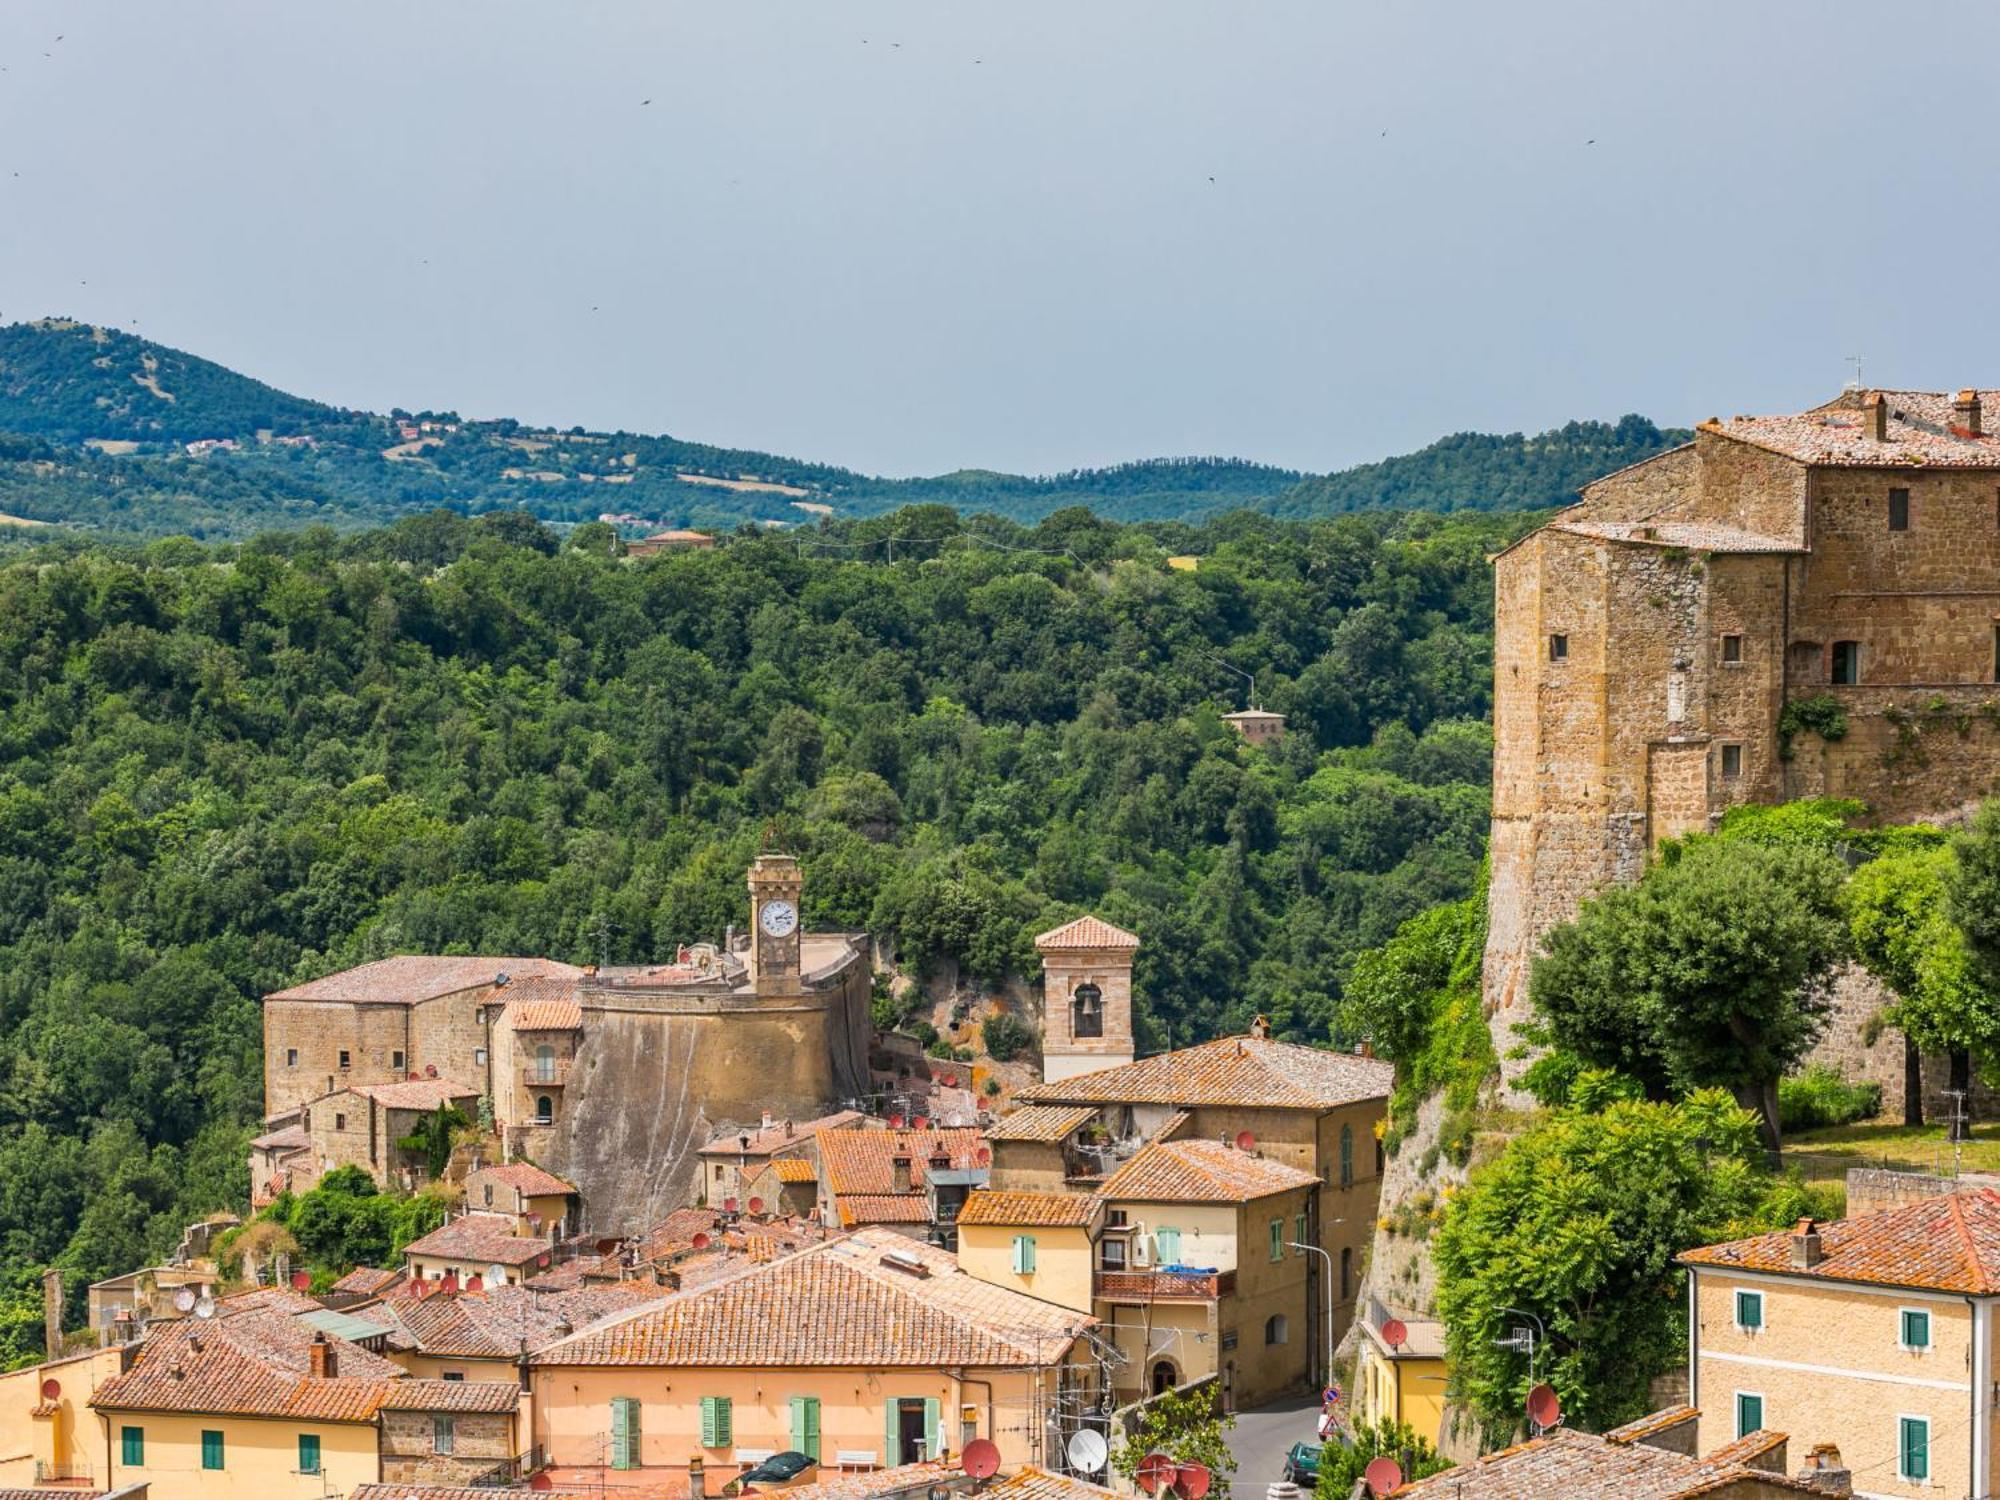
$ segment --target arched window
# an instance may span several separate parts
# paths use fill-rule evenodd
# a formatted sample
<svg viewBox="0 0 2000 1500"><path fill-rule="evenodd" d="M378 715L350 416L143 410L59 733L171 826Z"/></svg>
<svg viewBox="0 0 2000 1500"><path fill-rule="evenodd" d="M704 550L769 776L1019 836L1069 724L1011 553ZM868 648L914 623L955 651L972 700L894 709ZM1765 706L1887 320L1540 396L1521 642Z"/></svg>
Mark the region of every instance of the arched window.
<svg viewBox="0 0 2000 1500"><path fill-rule="evenodd" d="M1170 1361L1160 1360L1152 1367L1151 1378L1151 1394L1156 1396L1173 1389L1178 1384L1175 1367Z"/></svg>
<svg viewBox="0 0 2000 1500"><path fill-rule="evenodd" d="M1099 987L1093 984L1085 984L1077 987L1073 993L1071 1005L1072 1019L1072 1036L1076 1038L1101 1038L1103 1034L1103 1019L1102 996Z"/></svg>
<svg viewBox="0 0 2000 1500"><path fill-rule="evenodd" d="M1341 1132L1339 1146L1340 1186L1344 1189L1352 1186L1354 1178L1354 1144L1353 1131L1351 1125L1343 1125Z"/></svg>
<svg viewBox="0 0 2000 1500"><path fill-rule="evenodd" d="M553 1099L547 1095L541 1095L536 1098L536 1119L538 1124L551 1124L553 1119Z"/></svg>
<svg viewBox="0 0 2000 1500"><path fill-rule="evenodd" d="M1282 1314L1275 1314L1266 1320L1265 1331L1265 1342L1267 1346L1284 1345L1288 1340L1288 1318Z"/></svg>

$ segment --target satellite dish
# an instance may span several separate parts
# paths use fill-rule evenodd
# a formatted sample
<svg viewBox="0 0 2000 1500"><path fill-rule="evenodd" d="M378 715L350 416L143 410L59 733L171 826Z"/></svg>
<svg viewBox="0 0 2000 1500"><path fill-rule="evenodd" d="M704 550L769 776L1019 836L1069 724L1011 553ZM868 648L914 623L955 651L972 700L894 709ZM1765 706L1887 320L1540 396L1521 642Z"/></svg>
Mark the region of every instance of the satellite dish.
<svg viewBox="0 0 2000 1500"><path fill-rule="evenodd" d="M888 1123L891 1129L899 1129L903 1127L904 1123L904 1116L900 1113L891 1113L888 1118Z"/></svg>
<svg viewBox="0 0 2000 1500"><path fill-rule="evenodd" d="M734 1213L738 1211L738 1200L733 1196L725 1199L723 1207L725 1213Z"/></svg>
<svg viewBox="0 0 2000 1500"><path fill-rule="evenodd" d="M212 1296L204 1294L197 1299L193 1308L194 1317L205 1320L210 1319L215 1315L217 1305L215 1300Z"/></svg>
<svg viewBox="0 0 2000 1500"><path fill-rule="evenodd" d="M976 1438L964 1446L961 1456L961 1465L965 1473L975 1480L983 1480L991 1477L998 1471L1001 1456L997 1447L990 1439Z"/></svg>
<svg viewBox="0 0 2000 1500"><path fill-rule="evenodd" d="M551 1258L550 1254L546 1252L539 1256L536 1263L539 1267L546 1268L551 1264Z"/></svg>
<svg viewBox="0 0 2000 1500"><path fill-rule="evenodd" d="M1150 1494L1158 1496L1173 1483L1178 1473L1178 1464L1165 1453L1154 1451L1142 1458L1133 1476L1140 1488Z"/></svg>
<svg viewBox="0 0 2000 1500"><path fill-rule="evenodd" d="M1212 1473L1207 1467L1197 1462L1181 1464L1178 1468L1175 1483L1176 1493L1184 1500L1202 1500L1211 1487Z"/></svg>
<svg viewBox="0 0 2000 1500"><path fill-rule="evenodd" d="M692 1237L691 1245L694 1250L699 1251L709 1248L711 1242L709 1234L698 1232Z"/></svg>
<svg viewBox="0 0 2000 1500"><path fill-rule="evenodd" d="M956 1074L943 1074L938 1081L945 1087L956 1087Z"/></svg>
<svg viewBox="0 0 2000 1500"><path fill-rule="evenodd" d="M545 1469L534 1474L529 1481L529 1489L546 1492L553 1488L553 1479Z"/></svg>
<svg viewBox="0 0 2000 1500"><path fill-rule="evenodd" d="M758 1215L764 1211L764 1204L761 1197L753 1196L748 1200L748 1209L751 1214Z"/></svg>
<svg viewBox="0 0 2000 1500"><path fill-rule="evenodd" d="M62 1388L59 1380L52 1377L41 1382L40 1391L42 1398L46 1401L55 1401L60 1397Z"/></svg>
<svg viewBox="0 0 2000 1500"><path fill-rule="evenodd" d="M930 1123L928 1115L917 1115L912 1122L914 1128L920 1130L927 1129Z"/></svg>
<svg viewBox="0 0 2000 1500"><path fill-rule="evenodd" d="M1400 1320L1392 1318L1384 1322L1380 1331L1382 1339L1394 1350L1398 1349L1409 1340L1407 1326Z"/></svg>
<svg viewBox="0 0 2000 1500"><path fill-rule="evenodd" d="M192 1287L183 1287L176 1291L173 1298L173 1306L184 1315L193 1310L198 1295Z"/></svg>
<svg viewBox="0 0 2000 1500"><path fill-rule="evenodd" d="M504 1285L506 1281L506 1268L497 1262L487 1267L486 1280L493 1285Z"/></svg>
<svg viewBox="0 0 2000 1500"><path fill-rule="evenodd" d="M991 1149L983 1146L975 1151L975 1161L978 1166L984 1167L990 1165L992 1158Z"/></svg>
<svg viewBox="0 0 2000 1500"><path fill-rule="evenodd" d="M474 1273L467 1278L466 1287L467 1292L476 1292L483 1291L485 1283L483 1277L478 1273Z"/></svg>
<svg viewBox="0 0 2000 1500"><path fill-rule="evenodd" d="M1090 1474L1101 1472L1108 1458L1108 1444L1104 1436L1093 1429L1081 1428L1073 1434L1067 1446L1066 1455L1071 1468L1081 1473Z"/></svg>
<svg viewBox="0 0 2000 1500"><path fill-rule="evenodd" d="M1402 1485L1403 1477L1400 1466L1393 1457L1383 1455L1371 1460L1365 1469L1363 1477L1372 1495L1379 1497L1387 1496Z"/></svg>
<svg viewBox="0 0 2000 1500"><path fill-rule="evenodd" d="M1528 1396L1526 1406L1529 1417L1539 1428L1546 1429L1556 1426L1561 1420L1561 1409L1559 1397L1551 1385L1543 1383L1533 1387Z"/></svg>
<svg viewBox="0 0 2000 1500"><path fill-rule="evenodd" d="M311 1276L309 1272L302 1270L294 1273L290 1279L291 1285L295 1291L303 1292L307 1291L311 1283Z"/></svg>
<svg viewBox="0 0 2000 1500"><path fill-rule="evenodd" d="M1236 1135L1234 1143L1237 1149L1246 1153L1255 1150L1256 1140L1254 1133L1246 1129L1241 1131Z"/></svg>

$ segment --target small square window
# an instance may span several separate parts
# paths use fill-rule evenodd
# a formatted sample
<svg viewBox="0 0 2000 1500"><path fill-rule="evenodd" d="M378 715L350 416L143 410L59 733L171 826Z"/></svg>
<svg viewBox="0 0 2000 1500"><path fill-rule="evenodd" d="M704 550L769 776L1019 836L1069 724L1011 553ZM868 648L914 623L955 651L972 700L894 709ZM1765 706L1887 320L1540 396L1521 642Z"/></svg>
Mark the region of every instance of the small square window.
<svg viewBox="0 0 2000 1500"><path fill-rule="evenodd" d="M349 1050L341 1049L338 1054L338 1067L343 1070L349 1069L351 1065L351 1055Z"/></svg>
<svg viewBox="0 0 2000 1500"><path fill-rule="evenodd" d="M1721 774L1724 779L1735 779L1740 777L1742 772L1742 746L1737 744L1726 744L1721 747Z"/></svg>
<svg viewBox="0 0 2000 1500"><path fill-rule="evenodd" d="M476 1066L485 1067L487 1060L487 1050L483 1047L475 1048L474 1058Z"/></svg>
<svg viewBox="0 0 2000 1500"><path fill-rule="evenodd" d="M391 1061L392 1071L400 1074L405 1071L405 1053L399 1050L394 1050L391 1055Z"/></svg>
<svg viewBox="0 0 2000 1500"><path fill-rule="evenodd" d="M1888 528L1893 531L1905 531L1909 529L1910 517L1910 491L1906 488L1892 488L1888 494Z"/></svg>
<svg viewBox="0 0 2000 1500"><path fill-rule="evenodd" d="M1832 666L1831 679L1835 685L1854 685L1859 683L1860 643L1855 641L1835 641L1832 647L1831 662Z"/></svg>
<svg viewBox="0 0 2000 1500"><path fill-rule="evenodd" d="M1927 1310L1906 1308L1900 1311L1900 1342L1902 1347L1909 1350L1925 1350L1931 1346L1930 1315Z"/></svg>
<svg viewBox="0 0 2000 1500"><path fill-rule="evenodd" d="M1549 636L1549 659L1553 661L1566 661L1568 654L1568 640L1566 634L1557 633Z"/></svg>
<svg viewBox="0 0 2000 1500"><path fill-rule="evenodd" d="M1736 664L1742 662L1742 636L1738 634L1726 634L1721 637L1721 660L1726 664Z"/></svg>
<svg viewBox="0 0 2000 1500"><path fill-rule="evenodd" d="M1759 1292L1739 1290L1735 1293L1734 1303L1736 1327L1746 1331L1759 1331L1763 1326L1763 1294Z"/></svg>
<svg viewBox="0 0 2000 1500"><path fill-rule="evenodd" d="M289 1068L294 1068L298 1065L299 1055L297 1048L287 1048L285 1054L285 1065ZM2000 637L2000 630L1996 630L1996 637Z"/></svg>
<svg viewBox="0 0 2000 1500"><path fill-rule="evenodd" d="M336 1132L346 1130L346 1118L344 1113L337 1113L334 1116L334 1128Z"/></svg>

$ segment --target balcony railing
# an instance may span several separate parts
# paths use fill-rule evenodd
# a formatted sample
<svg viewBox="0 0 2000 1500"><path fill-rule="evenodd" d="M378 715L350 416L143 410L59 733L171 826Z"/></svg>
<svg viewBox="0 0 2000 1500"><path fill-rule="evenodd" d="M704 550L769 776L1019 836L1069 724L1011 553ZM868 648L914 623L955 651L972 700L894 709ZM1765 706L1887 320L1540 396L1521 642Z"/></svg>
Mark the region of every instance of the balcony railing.
<svg viewBox="0 0 2000 1500"><path fill-rule="evenodd" d="M1128 1271L1099 1271L1095 1277L1095 1296L1106 1300L1121 1302L1142 1302L1164 1300L1214 1300L1234 1293L1235 1272Z"/></svg>
<svg viewBox="0 0 2000 1500"><path fill-rule="evenodd" d="M548 1466L546 1451L538 1445L528 1452L507 1460L503 1460L458 1481L461 1486L471 1488L503 1488L517 1486Z"/></svg>
<svg viewBox="0 0 2000 1500"><path fill-rule="evenodd" d="M527 1063L523 1070L523 1083L529 1087L561 1086L567 1083L570 1066L570 1059L547 1060Z"/></svg>
<svg viewBox="0 0 2000 1500"><path fill-rule="evenodd" d="M89 1468L65 1465L50 1464L38 1459L35 1464L35 1481L38 1485L90 1487L94 1484L93 1472Z"/></svg>

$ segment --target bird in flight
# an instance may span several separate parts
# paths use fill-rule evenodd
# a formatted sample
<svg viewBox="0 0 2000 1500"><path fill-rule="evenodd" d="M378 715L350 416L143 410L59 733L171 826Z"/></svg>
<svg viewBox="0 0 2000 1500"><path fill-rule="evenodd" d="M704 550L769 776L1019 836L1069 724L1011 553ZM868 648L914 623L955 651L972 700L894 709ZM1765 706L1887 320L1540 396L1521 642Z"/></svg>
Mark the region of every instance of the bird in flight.
<svg viewBox="0 0 2000 1500"><path fill-rule="evenodd" d="M641 101L642 107L648 105L652 102L649 98Z"/></svg>

